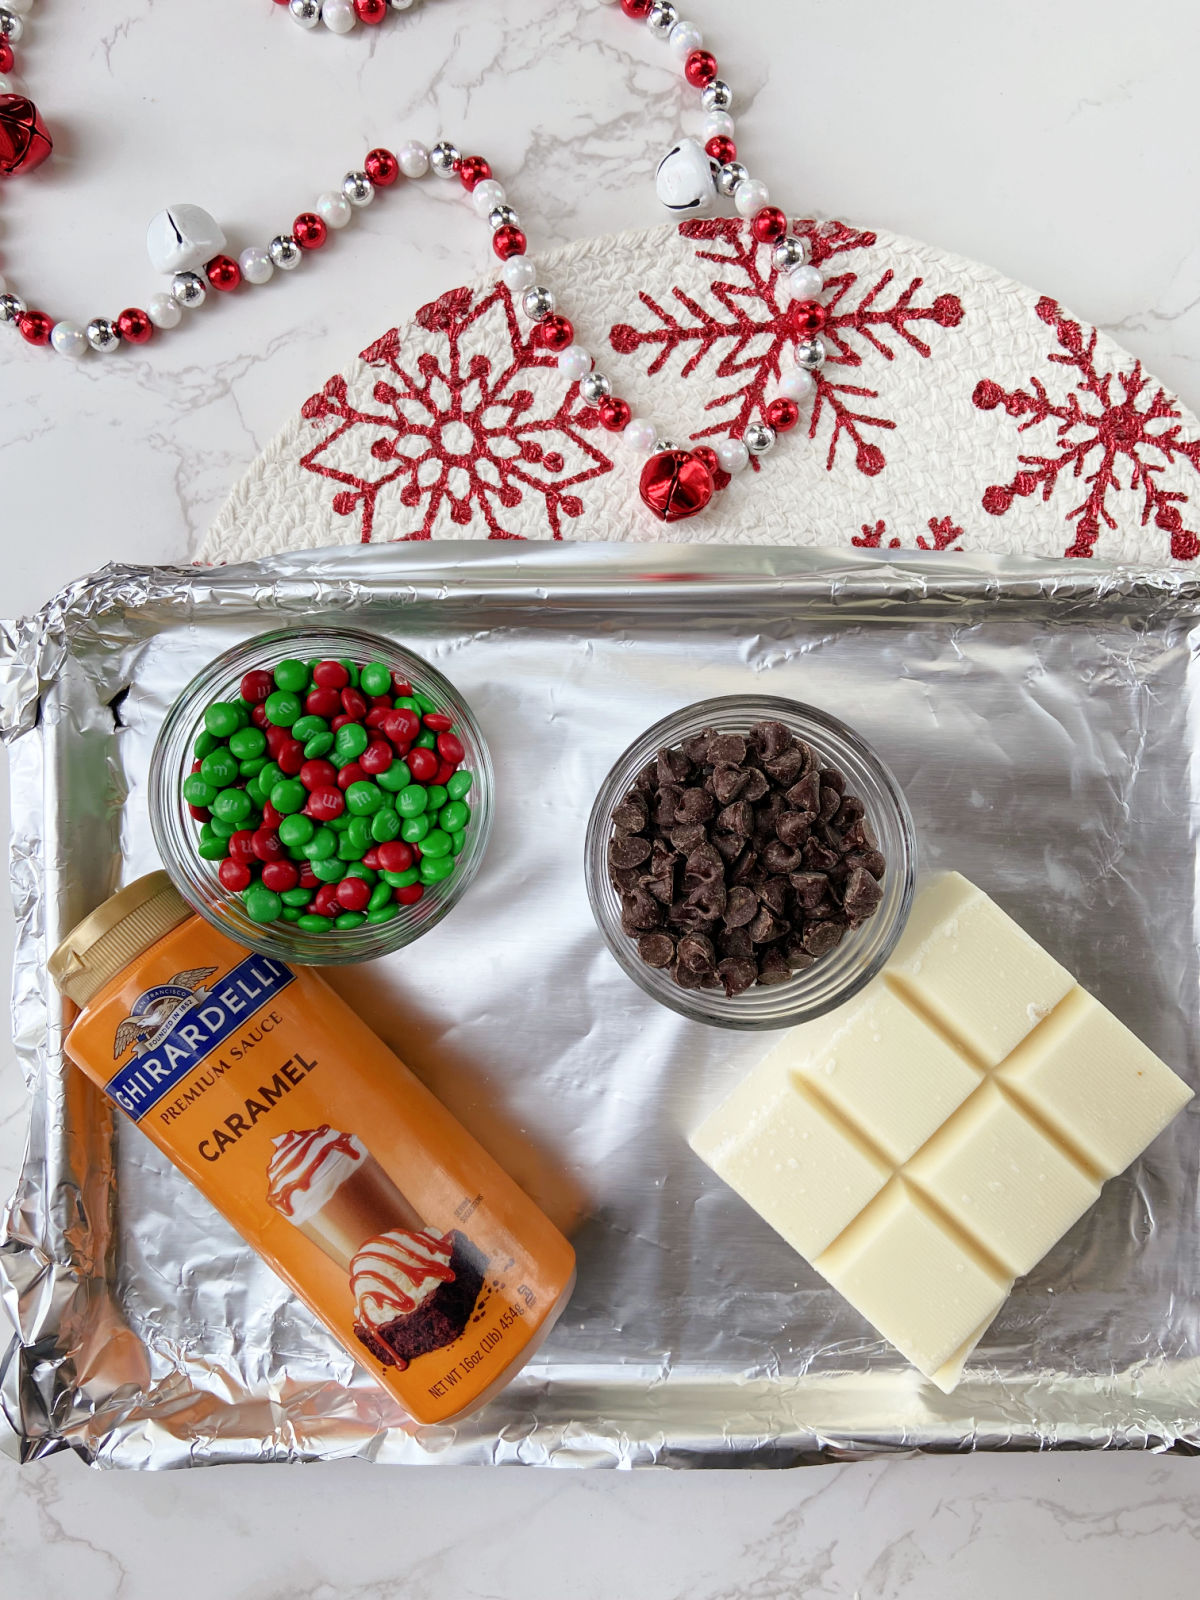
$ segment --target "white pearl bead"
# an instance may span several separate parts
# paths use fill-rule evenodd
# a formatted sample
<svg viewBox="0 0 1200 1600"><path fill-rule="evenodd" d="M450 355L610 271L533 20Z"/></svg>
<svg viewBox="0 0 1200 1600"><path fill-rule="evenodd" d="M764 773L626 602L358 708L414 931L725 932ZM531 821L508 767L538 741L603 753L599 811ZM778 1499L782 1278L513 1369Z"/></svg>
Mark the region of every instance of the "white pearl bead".
<svg viewBox="0 0 1200 1600"><path fill-rule="evenodd" d="M479 182L471 192L471 201L476 214L485 220L495 207L506 204L507 195L503 185L494 179L486 179Z"/></svg>
<svg viewBox="0 0 1200 1600"><path fill-rule="evenodd" d="M810 265L805 265L797 268L788 275L787 283L792 298L798 301L810 300L818 296L823 287L823 276L818 269Z"/></svg>
<svg viewBox="0 0 1200 1600"><path fill-rule="evenodd" d="M740 472L748 465L749 453L745 445L739 440L726 438L718 440L714 445L721 469L732 476Z"/></svg>
<svg viewBox="0 0 1200 1600"><path fill-rule="evenodd" d="M351 0L322 0L322 20L327 28L338 34L344 34L354 29L358 19Z"/></svg>
<svg viewBox="0 0 1200 1600"><path fill-rule="evenodd" d="M810 396L814 388L814 379L808 371L797 367L783 373L779 381L780 394L797 402L803 401Z"/></svg>
<svg viewBox="0 0 1200 1600"><path fill-rule="evenodd" d="M738 184L733 196L736 209L742 217L749 218L769 203L769 192L765 183L753 178L747 178Z"/></svg>
<svg viewBox="0 0 1200 1600"><path fill-rule="evenodd" d="M657 436L657 431L653 422L648 419L634 418L626 426L623 431L623 439L634 450L641 453L647 453L652 450Z"/></svg>
<svg viewBox="0 0 1200 1600"><path fill-rule="evenodd" d="M83 329L70 321L62 321L55 324L51 330L50 341L53 348L59 354L74 359L81 358L89 350L89 343Z"/></svg>
<svg viewBox="0 0 1200 1600"><path fill-rule="evenodd" d="M424 176L429 171L429 150L421 141L411 140L404 143L396 153L401 170L407 178L414 179Z"/></svg>
<svg viewBox="0 0 1200 1600"><path fill-rule="evenodd" d="M670 47L677 56L684 60L692 51L702 48L703 36L698 27L686 20L681 20L673 26L668 36Z"/></svg>
<svg viewBox="0 0 1200 1600"><path fill-rule="evenodd" d="M239 258L239 265L243 276L250 284L263 284L270 280L274 272L274 265L267 249L257 246L250 246L243 250Z"/></svg>
<svg viewBox="0 0 1200 1600"><path fill-rule="evenodd" d="M570 381L579 381L586 376L593 366L593 359L585 348L577 344L572 344L558 355L558 368Z"/></svg>
<svg viewBox="0 0 1200 1600"><path fill-rule="evenodd" d="M170 329L178 325L183 316L183 309L170 293L158 293L151 297L147 305L147 312L153 324L160 329Z"/></svg>
<svg viewBox="0 0 1200 1600"><path fill-rule="evenodd" d="M329 228L338 229L345 227L351 219L352 207L345 195L339 192L327 191L318 196L315 209Z"/></svg>
<svg viewBox="0 0 1200 1600"><path fill-rule="evenodd" d="M534 285L536 277L536 270L533 261L527 256L516 256L508 259L503 265L502 276L506 285L513 294L519 294Z"/></svg>
<svg viewBox="0 0 1200 1600"><path fill-rule="evenodd" d="M734 118L726 111L714 111L707 114L703 126L703 138L705 142L716 137L732 138L735 130Z"/></svg>

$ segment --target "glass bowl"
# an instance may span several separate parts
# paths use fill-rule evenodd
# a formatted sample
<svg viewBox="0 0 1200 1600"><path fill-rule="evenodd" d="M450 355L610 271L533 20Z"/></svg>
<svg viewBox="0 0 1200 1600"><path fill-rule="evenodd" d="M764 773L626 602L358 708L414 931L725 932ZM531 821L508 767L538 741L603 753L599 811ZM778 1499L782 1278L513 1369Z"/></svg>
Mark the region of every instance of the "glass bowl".
<svg viewBox="0 0 1200 1600"><path fill-rule="evenodd" d="M907 803L893 775L863 739L835 717L814 707L777 697L740 695L705 700L681 709L655 724L624 751L602 784L590 815L585 848L587 891L597 923L611 951L625 972L652 997L692 1020L731 1029L762 1030L787 1028L820 1015L847 1001L881 970L899 939L910 912L916 875L915 831ZM813 747L826 764L841 768L847 780L847 791L860 797L887 864L882 884L884 896L873 916L845 936L838 947L783 983L754 987L730 999L719 990L679 988L667 969L650 968L639 958L635 941L621 927L621 898L608 877L607 846L612 833L611 814L640 771L663 747L674 747L708 727L743 734L761 720L777 720Z"/></svg>
<svg viewBox="0 0 1200 1600"><path fill-rule="evenodd" d="M477 874L487 847L493 819L493 770L484 737L470 709L451 684L430 663L386 637L354 628L290 628L260 635L230 649L205 667L178 697L165 718L152 753L149 782L150 821L156 847L175 886L201 916L238 943L291 964L348 965L406 947L441 921L459 901ZM215 699L237 698L241 678L249 669L269 668L288 657L351 659L359 663L380 659L454 718L454 729L465 750L463 766L475 776L469 796L471 819L455 873L443 882L428 886L422 898L389 922L340 931L308 932L282 921L265 924L250 919L238 894L225 889L217 877L218 862L205 861L197 851L198 828L182 796L182 783L191 768L193 743L201 729L204 710Z"/></svg>

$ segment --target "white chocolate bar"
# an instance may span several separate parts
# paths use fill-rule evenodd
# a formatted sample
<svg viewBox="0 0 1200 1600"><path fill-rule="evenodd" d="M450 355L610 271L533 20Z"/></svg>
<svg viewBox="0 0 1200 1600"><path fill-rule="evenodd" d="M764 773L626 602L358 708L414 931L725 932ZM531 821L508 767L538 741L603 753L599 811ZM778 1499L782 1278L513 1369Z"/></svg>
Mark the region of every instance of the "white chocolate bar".
<svg viewBox="0 0 1200 1600"><path fill-rule="evenodd" d="M882 976L838 1012L790 1032L691 1138L692 1148L925 1375L948 1393L1017 1277L1027 1273L1096 1200L1103 1180L1125 1169L1191 1099L1191 1090L979 890L957 874L946 874L921 889L903 938Z"/></svg>

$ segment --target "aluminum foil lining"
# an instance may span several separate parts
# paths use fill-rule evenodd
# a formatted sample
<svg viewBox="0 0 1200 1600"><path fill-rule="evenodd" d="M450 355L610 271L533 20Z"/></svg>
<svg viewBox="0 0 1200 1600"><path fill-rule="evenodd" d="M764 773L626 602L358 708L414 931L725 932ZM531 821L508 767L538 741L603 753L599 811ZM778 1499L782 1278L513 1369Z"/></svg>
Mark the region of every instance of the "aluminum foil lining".
<svg viewBox="0 0 1200 1600"><path fill-rule="evenodd" d="M327 551L211 570L110 568L70 587L35 620L0 630L0 713L12 757L15 1053L31 1094L28 1150L0 1253L0 1296L14 1334L0 1369L10 1448L32 1458L65 1446L104 1466L161 1468L209 1462L362 1456L411 1463L770 1465L906 1451L1085 1446L1200 1447L1199 1109L1184 1114L1013 1293L952 1396L929 1386L689 1152L684 1135L769 1046L769 1040L703 1028L657 1006L620 972L592 923L581 876L585 817L600 780L619 751L654 719L698 698L753 688L822 705L861 730L905 785L925 866L955 866L980 883L1185 1078L1200 1083L1198 575L920 554L888 565L858 554L672 546L471 546L458 543ZM460 1426L417 1430L137 1130L119 1121L60 1053L62 1008L45 975L46 954L66 929L120 883L153 868L145 791L149 752L164 709L202 664L237 640L285 623L321 619L387 630L432 659L472 702L497 760L498 827L481 877L456 913L411 949L331 980L575 1239L581 1267L575 1299L536 1360L502 1397Z"/></svg>

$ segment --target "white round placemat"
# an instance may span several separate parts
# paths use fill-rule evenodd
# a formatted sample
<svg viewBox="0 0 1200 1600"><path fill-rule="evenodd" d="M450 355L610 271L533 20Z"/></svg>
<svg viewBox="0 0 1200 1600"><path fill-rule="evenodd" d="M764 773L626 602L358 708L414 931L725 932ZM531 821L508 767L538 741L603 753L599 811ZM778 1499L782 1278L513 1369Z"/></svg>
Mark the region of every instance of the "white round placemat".
<svg viewBox="0 0 1200 1600"><path fill-rule="evenodd" d="M221 562L332 544L442 538L656 540L988 551L1159 563L1194 560L1200 550L1200 423L1125 350L1056 303L977 264L898 236L833 221L796 224L826 280L828 358L796 430L692 519L664 527L639 501L640 457L606 430L548 353L530 344L529 326L496 276L447 292L376 342L303 404L236 487L204 541L199 560ZM619 393L677 443L739 435L772 398L795 343L786 288L742 221L698 220L578 243L539 259L539 272Z"/></svg>

